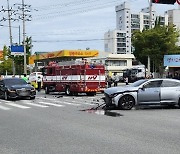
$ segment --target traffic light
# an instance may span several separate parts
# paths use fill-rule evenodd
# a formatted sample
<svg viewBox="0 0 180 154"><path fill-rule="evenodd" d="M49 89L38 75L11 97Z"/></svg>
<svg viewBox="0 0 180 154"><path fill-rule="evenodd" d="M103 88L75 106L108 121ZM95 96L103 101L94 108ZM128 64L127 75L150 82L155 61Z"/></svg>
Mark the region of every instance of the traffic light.
<svg viewBox="0 0 180 154"><path fill-rule="evenodd" d="M152 0L152 3L163 4L173 4L177 1L175 0Z"/></svg>

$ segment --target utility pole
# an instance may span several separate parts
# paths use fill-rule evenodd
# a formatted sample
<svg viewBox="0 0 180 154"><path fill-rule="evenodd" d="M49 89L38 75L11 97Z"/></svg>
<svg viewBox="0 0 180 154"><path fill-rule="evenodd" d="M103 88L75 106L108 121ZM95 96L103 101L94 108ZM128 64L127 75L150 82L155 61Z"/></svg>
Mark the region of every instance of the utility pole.
<svg viewBox="0 0 180 154"><path fill-rule="evenodd" d="M152 27L152 0L150 0L149 3L149 29L153 28ZM150 75L150 67L151 69L150 61L150 57L148 54L148 73L147 73L149 77Z"/></svg>
<svg viewBox="0 0 180 154"><path fill-rule="evenodd" d="M10 42L10 47L12 45L13 41L12 42L12 37L11 24L11 18L10 13L9 0L7 0L8 11L7 9L8 13L8 18L9 28ZM13 75L15 75L15 68L14 57L13 55L12 62L12 67Z"/></svg>
<svg viewBox="0 0 180 154"><path fill-rule="evenodd" d="M27 74L27 61L26 57L27 53L26 48L26 41L25 43L26 38L25 25L25 21L30 21L32 20L26 18L31 18L32 16L28 14L24 13L27 12L31 12L30 9L31 5L26 5L24 2L24 0L22 0L22 3L20 4L14 4L14 6L18 6L18 10L22 11L22 13L17 13L14 15L18 15L18 19L21 20L22 20L23 24L23 39L24 55L24 74Z"/></svg>
<svg viewBox="0 0 180 154"><path fill-rule="evenodd" d="M26 39L25 30L25 16L24 9L25 5L24 4L24 0L22 0L22 13L23 27L23 39L24 53L24 74L27 74L27 67L26 54L26 48L25 37Z"/></svg>

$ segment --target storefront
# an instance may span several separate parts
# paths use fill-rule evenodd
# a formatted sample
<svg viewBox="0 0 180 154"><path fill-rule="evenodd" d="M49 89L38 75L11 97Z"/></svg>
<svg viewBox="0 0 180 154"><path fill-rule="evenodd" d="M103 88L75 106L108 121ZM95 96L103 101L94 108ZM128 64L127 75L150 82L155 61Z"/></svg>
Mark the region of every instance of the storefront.
<svg viewBox="0 0 180 154"><path fill-rule="evenodd" d="M166 69L166 75L168 75L168 74L172 76L173 78L174 76L174 75L178 73L179 76L180 74L180 54L176 55L165 55L164 58L164 66L166 67L165 71Z"/></svg>

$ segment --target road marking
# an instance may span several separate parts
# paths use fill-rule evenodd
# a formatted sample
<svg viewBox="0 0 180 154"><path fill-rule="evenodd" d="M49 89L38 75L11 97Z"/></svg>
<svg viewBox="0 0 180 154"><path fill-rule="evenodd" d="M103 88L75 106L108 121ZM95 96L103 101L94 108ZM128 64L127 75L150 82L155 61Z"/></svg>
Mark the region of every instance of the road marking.
<svg viewBox="0 0 180 154"><path fill-rule="evenodd" d="M64 101L60 101L55 99L46 98L40 97L41 99L53 101L59 103L70 105L76 106L80 106L80 104L77 104L76 102L76 104Z"/></svg>
<svg viewBox="0 0 180 154"><path fill-rule="evenodd" d="M80 106L80 104L76 104L64 101L63 102L61 101L55 101L55 102L64 104L76 106Z"/></svg>
<svg viewBox="0 0 180 154"><path fill-rule="evenodd" d="M6 107L0 105L0 109L5 110L10 110L10 108Z"/></svg>
<svg viewBox="0 0 180 154"><path fill-rule="evenodd" d="M45 108L50 106L48 106L42 105L33 103L27 102L22 102L25 104L34 106L39 107Z"/></svg>
<svg viewBox="0 0 180 154"><path fill-rule="evenodd" d="M17 104L13 103L5 103L8 105L13 106L18 108L27 109L32 107L29 107Z"/></svg>
<svg viewBox="0 0 180 154"><path fill-rule="evenodd" d="M8 103L12 101L3 100L0 100L2 102Z"/></svg>
<svg viewBox="0 0 180 154"><path fill-rule="evenodd" d="M65 107L63 105L50 103L46 102L39 102L37 103L42 104L49 105L59 107Z"/></svg>
<svg viewBox="0 0 180 154"><path fill-rule="evenodd" d="M89 105L95 105L95 104L84 102L77 102L79 103ZM71 101L74 103L76 103L76 101Z"/></svg>

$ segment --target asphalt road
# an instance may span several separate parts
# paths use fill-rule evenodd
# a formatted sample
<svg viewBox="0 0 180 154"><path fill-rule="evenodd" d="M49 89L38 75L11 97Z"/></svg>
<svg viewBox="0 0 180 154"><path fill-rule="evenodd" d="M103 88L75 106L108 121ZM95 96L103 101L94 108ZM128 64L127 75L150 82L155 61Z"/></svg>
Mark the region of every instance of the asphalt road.
<svg viewBox="0 0 180 154"><path fill-rule="evenodd" d="M103 95L99 94L95 97L80 96L78 97L68 97L57 94L53 95L45 95L41 92L34 101L28 100L6 101L0 99L0 154L84 154L88 153L95 154L118 154L122 153L133 154L137 153L138 154L157 154L180 154L180 109L176 108L156 107L150 107L135 109L128 111L114 110L111 112L120 113L116 117L105 115L103 111L92 112L80 111L82 110L89 109L96 106L95 102L102 104L100 99Z"/></svg>

